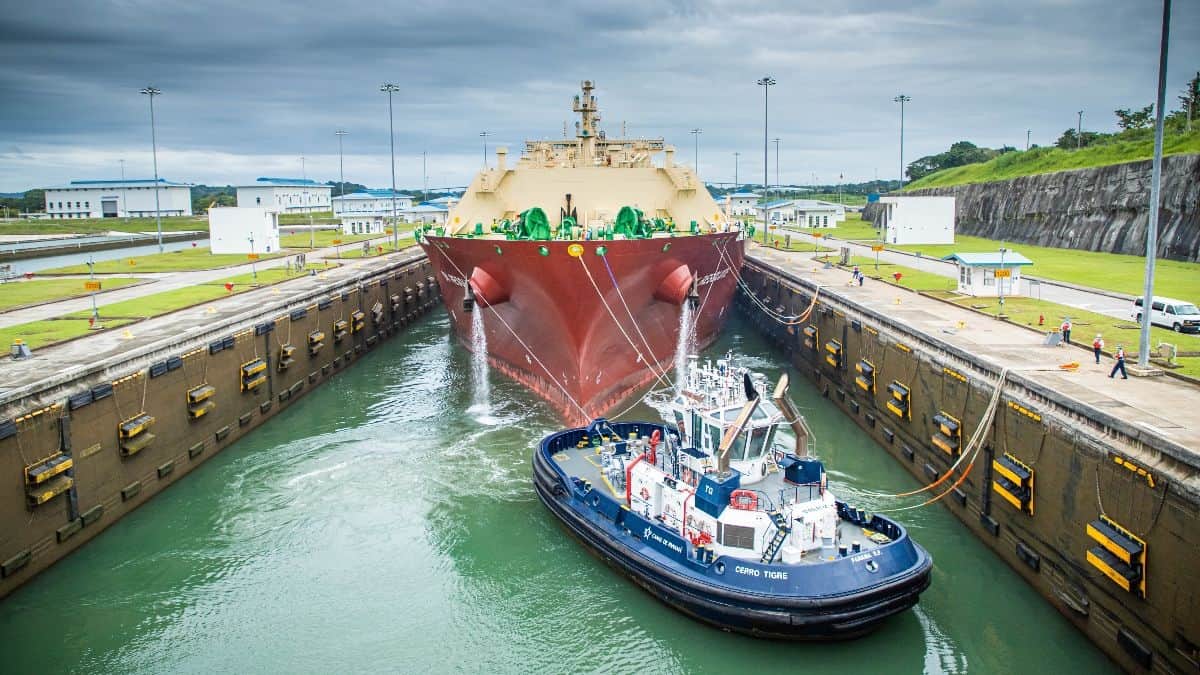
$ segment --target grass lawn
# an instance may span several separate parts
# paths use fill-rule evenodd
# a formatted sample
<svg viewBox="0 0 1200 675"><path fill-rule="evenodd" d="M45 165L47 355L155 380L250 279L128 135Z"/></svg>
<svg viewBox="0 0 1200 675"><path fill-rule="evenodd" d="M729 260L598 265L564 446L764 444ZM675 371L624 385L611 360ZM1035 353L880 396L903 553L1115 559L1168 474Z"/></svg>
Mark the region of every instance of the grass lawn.
<svg viewBox="0 0 1200 675"><path fill-rule="evenodd" d="M252 273L237 275L195 286L167 291L99 307L100 315L107 321L108 317L136 320L149 318L205 302L241 293L274 283L304 276L293 271L289 268L272 268L257 271L257 281ZM67 319L86 319L91 313L87 310L66 315ZM307 268L318 270L326 269L324 265L310 264ZM225 288L226 283L233 283L233 290L228 292Z"/></svg>
<svg viewBox="0 0 1200 675"><path fill-rule="evenodd" d="M346 235L337 230L322 230L314 232L311 236L316 248L321 248L333 245L333 241L337 240L344 244L356 242L384 235ZM285 248L300 249L309 249L310 233L306 232L291 233L280 236L280 245Z"/></svg>
<svg viewBox="0 0 1200 675"><path fill-rule="evenodd" d="M0 344L11 345L15 339L21 339L31 349L35 349L84 335L101 332L90 330L86 319L62 319L38 321L6 327L0 327ZM108 330L129 324L133 320L105 320L101 323Z"/></svg>
<svg viewBox="0 0 1200 675"><path fill-rule="evenodd" d="M905 186L903 191L1010 179L1020 176L1109 165L1151 158L1153 153L1153 137L1149 129L1132 140L1116 140L1075 150L1065 150L1049 147L1006 153L986 162L951 168L924 177ZM1171 133L1164 136L1164 155L1200 152L1200 128L1190 133Z"/></svg>
<svg viewBox="0 0 1200 675"><path fill-rule="evenodd" d="M810 235L815 232L821 233L825 236L846 241L857 241L878 240L878 232L871 222L862 220L861 214L855 213L846 213L846 220L836 227L824 228L816 228L798 227L792 228Z"/></svg>
<svg viewBox="0 0 1200 675"><path fill-rule="evenodd" d="M74 297L84 296L91 293L84 288L84 279L40 279L0 284L0 310L26 305L56 301ZM141 279L121 277L101 280L103 290L115 289L137 283Z"/></svg>
<svg viewBox="0 0 1200 675"><path fill-rule="evenodd" d="M1006 244L1013 250L1034 261L1033 266L1025 268L1024 274L1135 295L1141 295L1144 272L1144 257L1019 244ZM1200 303L1200 264L1161 259L1156 262L1155 294ZM920 251L923 255L941 257L954 252L974 252L997 251L1000 246L998 241L958 234L955 245L909 245L888 247L911 252Z"/></svg>
<svg viewBox="0 0 1200 675"><path fill-rule="evenodd" d="M245 254L230 254L212 255L208 247L198 247L157 254L153 254L96 262L95 273L171 272L210 269L237 265L250 262ZM42 275L65 274L86 274L88 270L87 265L74 265L44 270L38 273ZM286 255L283 251L267 254L260 254L260 260L266 260ZM135 262L130 266L130 260Z"/></svg>
<svg viewBox="0 0 1200 675"><path fill-rule="evenodd" d="M86 234L105 233L109 231L134 232L149 232L156 231L156 223L154 218L132 218L127 221L123 218L108 218L104 219L47 219L0 223L0 235L39 234ZM162 228L164 232L187 231L208 231L208 219L203 216L162 217Z"/></svg>

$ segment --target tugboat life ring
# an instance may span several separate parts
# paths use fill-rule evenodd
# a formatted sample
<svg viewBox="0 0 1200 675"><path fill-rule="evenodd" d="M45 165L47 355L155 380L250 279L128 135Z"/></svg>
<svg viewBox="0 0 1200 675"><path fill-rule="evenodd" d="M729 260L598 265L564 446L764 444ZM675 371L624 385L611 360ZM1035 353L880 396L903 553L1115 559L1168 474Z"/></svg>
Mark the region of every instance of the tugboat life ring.
<svg viewBox="0 0 1200 675"><path fill-rule="evenodd" d="M744 489L740 489L732 492L730 498L730 507L742 510L757 510L758 506L758 497L756 493L750 490Z"/></svg>

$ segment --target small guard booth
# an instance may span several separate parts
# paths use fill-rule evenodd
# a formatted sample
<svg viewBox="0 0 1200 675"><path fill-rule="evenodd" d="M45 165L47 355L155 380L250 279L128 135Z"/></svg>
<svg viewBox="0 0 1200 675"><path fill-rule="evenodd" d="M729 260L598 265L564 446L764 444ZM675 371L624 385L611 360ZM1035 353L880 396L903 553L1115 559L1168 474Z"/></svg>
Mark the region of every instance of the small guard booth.
<svg viewBox="0 0 1200 675"><path fill-rule="evenodd" d="M958 279L957 292L971 296L990 297L999 296L1002 290L1004 296L1017 296L1024 295L1024 285L1021 278L1021 271L1023 267L1034 264L1031 260L1013 251L997 252L979 253L954 253L942 259L956 263L958 271Z"/></svg>

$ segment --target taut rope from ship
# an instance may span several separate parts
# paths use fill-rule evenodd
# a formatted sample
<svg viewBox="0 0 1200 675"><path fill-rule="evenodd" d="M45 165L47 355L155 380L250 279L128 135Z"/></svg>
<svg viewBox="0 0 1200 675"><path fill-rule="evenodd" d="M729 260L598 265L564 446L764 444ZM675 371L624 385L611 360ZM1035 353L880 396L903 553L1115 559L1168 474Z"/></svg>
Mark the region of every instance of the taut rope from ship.
<svg viewBox="0 0 1200 675"><path fill-rule="evenodd" d="M530 358L535 361L551 380L562 392L571 403L578 409L585 419L593 419L556 377L552 374L541 360L511 327L499 312L485 302L483 306L492 311L494 315L522 347ZM455 270L461 278L468 279L454 261L439 247L434 247Z"/></svg>
<svg viewBox="0 0 1200 675"><path fill-rule="evenodd" d="M660 374L654 363L641 352L640 348L636 345L614 313L596 283L582 256L577 256L579 261L589 281L600 299L602 304L615 324L639 358L659 381L669 387L674 387L673 382L664 374Z"/></svg>
<svg viewBox="0 0 1200 675"><path fill-rule="evenodd" d="M607 256L601 256L611 281L620 301L624 308L647 351L653 356L653 351L645 335L623 296L616 278L607 259ZM666 369L662 369L663 378L667 378ZM578 259L583 263L583 256ZM604 301L603 295L600 300Z"/></svg>
<svg viewBox="0 0 1200 675"><path fill-rule="evenodd" d="M988 405L979 423L959 457L946 473L936 481L917 490L891 495L877 493L875 496L894 498L910 496L935 488L953 475L964 459L970 454L970 461L960 477L946 490L919 504L891 509L877 510L877 512L886 513L916 509L937 502L960 485L969 474L983 446L983 441L994 418L1000 400L1004 382L1009 371L1007 367L1002 370Z"/></svg>
<svg viewBox="0 0 1200 675"><path fill-rule="evenodd" d="M784 315L768 307L758 298L754 292L743 280L739 272L728 258L722 248L718 248L721 257L729 266L739 287L744 291L754 304L771 318L782 325L798 325L807 321L816 306L821 286L817 285L812 299L809 306L799 315L791 316Z"/></svg>

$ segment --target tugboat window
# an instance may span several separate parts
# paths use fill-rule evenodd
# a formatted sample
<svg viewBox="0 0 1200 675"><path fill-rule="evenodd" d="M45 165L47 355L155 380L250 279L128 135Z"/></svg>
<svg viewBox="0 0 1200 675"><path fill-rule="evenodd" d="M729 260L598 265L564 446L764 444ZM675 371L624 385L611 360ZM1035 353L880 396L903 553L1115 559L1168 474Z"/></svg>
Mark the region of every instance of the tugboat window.
<svg viewBox="0 0 1200 675"><path fill-rule="evenodd" d="M723 528L723 540L721 543L726 546L748 549L754 549L755 528L751 527L725 524Z"/></svg>

